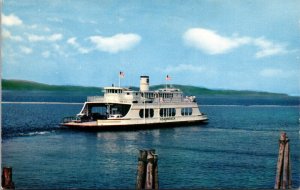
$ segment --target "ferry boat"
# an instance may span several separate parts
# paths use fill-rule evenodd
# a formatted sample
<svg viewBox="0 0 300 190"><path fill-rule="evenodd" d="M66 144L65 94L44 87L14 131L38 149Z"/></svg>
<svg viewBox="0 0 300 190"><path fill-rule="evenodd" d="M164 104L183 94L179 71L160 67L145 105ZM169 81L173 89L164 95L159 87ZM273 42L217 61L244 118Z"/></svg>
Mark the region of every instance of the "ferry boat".
<svg viewBox="0 0 300 190"><path fill-rule="evenodd" d="M104 88L104 96L94 96L88 97L81 110L75 117L67 117L63 119L62 126L79 129L90 130L123 130L147 128L154 128L171 126L192 124L205 122L209 119L205 114L200 112L195 96L184 96L182 90L168 87L152 91L149 90L149 76L140 76L140 89L136 91L129 88L117 87L113 86Z"/></svg>

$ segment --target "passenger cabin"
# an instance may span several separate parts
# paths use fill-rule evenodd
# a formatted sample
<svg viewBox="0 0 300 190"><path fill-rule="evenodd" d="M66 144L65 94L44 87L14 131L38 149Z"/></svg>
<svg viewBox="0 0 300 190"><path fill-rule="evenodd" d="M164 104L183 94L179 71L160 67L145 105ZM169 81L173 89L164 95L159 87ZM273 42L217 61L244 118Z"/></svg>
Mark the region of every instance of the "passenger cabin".
<svg viewBox="0 0 300 190"><path fill-rule="evenodd" d="M104 91L104 96L96 96L88 97L87 101L78 115L81 119L87 120L91 120L95 121L101 119L118 119L124 117L128 113L130 109L133 105L140 106L150 105L157 106L161 104L167 105L178 104L182 102L194 102L196 101L194 97L183 97L183 93L180 89L172 88L165 88L159 89L155 91L149 91L149 80L148 76L141 76L140 85L140 91L134 91L130 88L114 87L105 87L103 91ZM175 116L175 110L174 106L169 108L164 108L160 110L160 116L165 116L166 114L171 116ZM145 115L153 116L153 109L150 109L149 113L145 109ZM144 115L144 110L139 113L139 115ZM183 110L182 112L191 112L189 111ZM183 115L189 115L188 113Z"/></svg>

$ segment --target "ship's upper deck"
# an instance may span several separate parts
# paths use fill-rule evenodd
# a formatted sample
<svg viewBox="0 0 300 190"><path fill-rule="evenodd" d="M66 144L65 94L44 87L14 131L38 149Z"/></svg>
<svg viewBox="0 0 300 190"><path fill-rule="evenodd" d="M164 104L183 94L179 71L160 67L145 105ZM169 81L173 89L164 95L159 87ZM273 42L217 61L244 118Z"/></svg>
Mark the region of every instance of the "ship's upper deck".
<svg viewBox="0 0 300 190"><path fill-rule="evenodd" d="M104 87L104 96L98 96L88 97L88 102L93 102L98 103L96 102L117 103L167 103L190 102L195 102L195 97L193 96L187 97L183 97L183 93L180 89L174 88L168 88L168 87L159 89L154 91L149 90L149 76L141 76L140 83L140 89L137 91L130 88L118 87L113 86L109 87Z"/></svg>
<svg viewBox="0 0 300 190"><path fill-rule="evenodd" d="M184 98L183 93L180 89L174 88L163 88L153 91L136 91L129 88L115 87L105 87L104 90L104 96L96 96L88 97L88 102L99 102L120 103L158 103L158 102L162 103L191 102L195 101L195 97L185 97Z"/></svg>

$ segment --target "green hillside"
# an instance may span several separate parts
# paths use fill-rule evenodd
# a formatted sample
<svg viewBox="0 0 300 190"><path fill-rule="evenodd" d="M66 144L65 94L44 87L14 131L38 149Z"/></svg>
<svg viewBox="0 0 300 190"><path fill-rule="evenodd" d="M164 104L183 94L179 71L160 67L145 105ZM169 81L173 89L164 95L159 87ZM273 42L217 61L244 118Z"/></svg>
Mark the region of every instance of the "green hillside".
<svg viewBox="0 0 300 190"><path fill-rule="evenodd" d="M41 91L72 91L91 92L98 92L102 90L102 88L96 87L84 87L80 86L62 85L51 85L40 83L30 81L18 80L10 80L2 79L2 90L19 90L19 91L23 90L34 91L32 90Z"/></svg>
<svg viewBox="0 0 300 190"><path fill-rule="evenodd" d="M98 92L96 93L102 92L103 88L97 87L85 87L81 86L61 85L51 85L40 83L30 81L18 80L12 80L2 79L2 90L17 90L22 91L20 90L37 91L66 91L87 92L91 92L89 93ZM250 91L225 90L214 90L201 87L190 86L186 85L172 85L172 87L181 89L185 94L190 95L200 95L198 94L205 95L232 95L255 96L289 96L285 94L284 94L264 92ZM151 90L153 90L161 88L165 88L165 85L155 85L150 87ZM133 90L138 90L138 87L132 87Z"/></svg>

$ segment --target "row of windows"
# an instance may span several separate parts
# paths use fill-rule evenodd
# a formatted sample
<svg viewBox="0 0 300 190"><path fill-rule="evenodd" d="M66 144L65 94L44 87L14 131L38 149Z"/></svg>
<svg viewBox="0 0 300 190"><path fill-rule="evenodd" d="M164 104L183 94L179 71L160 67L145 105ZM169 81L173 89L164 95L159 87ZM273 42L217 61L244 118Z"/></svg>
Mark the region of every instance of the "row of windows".
<svg viewBox="0 0 300 190"><path fill-rule="evenodd" d="M160 111L160 117L172 117L176 115L176 109L174 108L161 108ZM183 116L187 116L192 115L192 108L182 108L181 111L181 115ZM149 108L145 109L145 118L152 118L154 115L154 110L152 109L147 109ZM140 117L143 118L144 118L144 109L140 109L139 114Z"/></svg>
<svg viewBox="0 0 300 190"><path fill-rule="evenodd" d="M182 108L181 111L181 115L184 116L188 115L192 115L192 108Z"/></svg>
<svg viewBox="0 0 300 190"><path fill-rule="evenodd" d="M173 94L167 93L163 93L158 95L160 96L158 97L167 98L173 98Z"/></svg>
<svg viewBox="0 0 300 190"><path fill-rule="evenodd" d="M158 93L153 93L141 92L141 96L144 97L145 95L145 98L156 98L160 97L165 98L173 98L174 94L170 93L162 93L156 94ZM130 95L129 91L128 93L127 91L127 95ZM138 93L135 94L138 95Z"/></svg>
<svg viewBox="0 0 300 190"><path fill-rule="evenodd" d="M145 98L155 98L156 95L153 93L141 93L141 96L144 97L145 95Z"/></svg>
<svg viewBox="0 0 300 190"><path fill-rule="evenodd" d="M154 115L154 110L152 109L142 109L139 111L139 116L142 118L144 118L144 110L145 110L145 118L152 118Z"/></svg>
<svg viewBox="0 0 300 190"><path fill-rule="evenodd" d="M161 108L160 111L160 117L169 117L177 115L176 114L176 109L174 108Z"/></svg>
<svg viewBox="0 0 300 190"><path fill-rule="evenodd" d="M145 95L145 98L156 98L160 97L165 98L173 98L173 95L175 94L169 93L161 93L157 94L151 93L141 93L141 96L144 97Z"/></svg>
<svg viewBox="0 0 300 190"><path fill-rule="evenodd" d="M122 90L120 89L106 89L106 93L122 93Z"/></svg>
<svg viewBox="0 0 300 190"><path fill-rule="evenodd" d="M141 93L142 98L143 97L145 96L145 98L156 98L160 97L165 98L173 98L174 94L170 93L158 93L160 94L152 93ZM122 89L106 89L106 93L123 93ZM128 92L125 94L129 95L132 93ZM135 95L138 95L138 93L135 93Z"/></svg>

